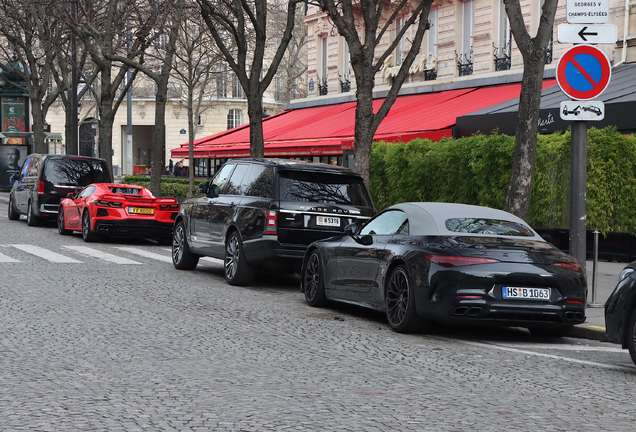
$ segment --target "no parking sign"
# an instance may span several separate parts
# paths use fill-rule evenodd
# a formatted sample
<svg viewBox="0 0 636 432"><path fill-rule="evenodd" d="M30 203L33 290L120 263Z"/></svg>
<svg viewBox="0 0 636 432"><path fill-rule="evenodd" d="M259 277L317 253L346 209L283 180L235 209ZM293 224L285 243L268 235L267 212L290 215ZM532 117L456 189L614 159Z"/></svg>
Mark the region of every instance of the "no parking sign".
<svg viewBox="0 0 636 432"><path fill-rule="evenodd" d="M597 48L591 45L586 45L576 45L566 51L561 57L557 65L557 82L564 93L572 99L583 100L593 99L598 96L606 89L611 77L611 65L605 54Z"/></svg>

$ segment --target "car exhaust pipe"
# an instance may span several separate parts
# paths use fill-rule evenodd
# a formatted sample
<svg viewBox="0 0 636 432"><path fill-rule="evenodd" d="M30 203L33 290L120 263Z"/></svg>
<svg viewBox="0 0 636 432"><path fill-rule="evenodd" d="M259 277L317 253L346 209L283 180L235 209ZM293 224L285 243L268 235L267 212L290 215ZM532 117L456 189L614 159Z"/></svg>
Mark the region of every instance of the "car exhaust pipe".
<svg viewBox="0 0 636 432"><path fill-rule="evenodd" d="M565 315L565 320L568 321L573 321L575 318L575 312L571 311L566 311L564 315Z"/></svg>
<svg viewBox="0 0 636 432"><path fill-rule="evenodd" d="M459 306L461 307L457 307L453 312L453 315L460 316L466 315L469 310L469 308L465 306Z"/></svg>
<svg viewBox="0 0 636 432"><path fill-rule="evenodd" d="M481 307L471 307L468 311L467 316L475 317L478 316L482 309Z"/></svg>

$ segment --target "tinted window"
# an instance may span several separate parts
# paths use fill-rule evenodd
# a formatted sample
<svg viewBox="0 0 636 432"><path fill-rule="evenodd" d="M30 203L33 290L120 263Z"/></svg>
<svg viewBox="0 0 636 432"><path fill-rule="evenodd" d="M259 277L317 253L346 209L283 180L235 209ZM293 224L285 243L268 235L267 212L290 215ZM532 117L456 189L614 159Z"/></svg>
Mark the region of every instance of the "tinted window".
<svg viewBox="0 0 636 432"><path fill-rule="evenodd" d="M445 221L446 228L454 232L495 235L502 235L531 237L534 236L533 232L527 227L519 223L500 220L480 218L452 218Z"/></svg>
<svg viewBox="0 0 636 432"><path fill-rule="evenodd" d="M94 192L96 188L94 188L96 187L91 185L82 190L78 196L78 198L83 198L89 196Z"/></svg>
<svg viewBox="0 0 636 432"><path fill-rule="evenodd" d="M97 159L63 158L48 158L45 164L44 180L59 185L69 185L71 186L84 185L92 183L103 183L111 181L110 173L105 162Z"/></svg>
<svg viewBox="0 0 636 432"><path fill-rule="evenodd" d="M233 169L235 165L233 164L225 164L217 173L212 180L212 184L218 186L221 192L224 193L223 190L228 180L229 176Z"/></svg>
<svg viewBox="0 0 636 432"><path fill-rule="evenodd" d="M231 195L244 195L247 190L247 186L245 184L243 180L250 169L252 165L242 164L238 164L235 169L232 173L229 181L225 193Z"/></svg>
<svg viewBox="0 0 636 432"><path fill-rule="evenodd" d="M299 171L286 171L279 172L279 179L280 199L284 201L313 202L327 204L335 204L352 205L364 207L371 207L362 179L355 176Z"/></svg>
<svg viewBox="0 0 636 432"><path fill-rule="evenodd" d="M265 198L273 198L273 172L272 168L261 165L252 165L252 168L243 180L243 182L247 188L246 195L251 196Z"/></svg>
<svg viewBox="0 0 636 432"><path fill-rule="evenodd" d="M140 188L120 187L109 187L109 188L112 193L121 194L137 194L141 195L142 193L142 189Z"/></svg>
<svg viewBox="0 0 636 432"><path fill-rule="evenodd" d="M404 212L397 210L391 210L393 211L388 211L379 215L364 226L359 235L383 235L404 234L408 234L408 221L407 216Z"/></svg>

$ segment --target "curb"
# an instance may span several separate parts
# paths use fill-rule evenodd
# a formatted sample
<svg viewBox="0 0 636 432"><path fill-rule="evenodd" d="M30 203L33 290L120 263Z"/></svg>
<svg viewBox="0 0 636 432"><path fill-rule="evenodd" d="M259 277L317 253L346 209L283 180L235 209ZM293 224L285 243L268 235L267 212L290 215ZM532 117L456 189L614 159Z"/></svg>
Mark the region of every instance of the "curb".
<svg viewBox="0 0 636 432"><path fill-rule="evenodd" d="M593 340L604 342L611 342L607 337L605 333L605 329L602 329L597 326L582 324L584 325L578 325L573 328L568 336L569 337L584 339Z"/></svg>

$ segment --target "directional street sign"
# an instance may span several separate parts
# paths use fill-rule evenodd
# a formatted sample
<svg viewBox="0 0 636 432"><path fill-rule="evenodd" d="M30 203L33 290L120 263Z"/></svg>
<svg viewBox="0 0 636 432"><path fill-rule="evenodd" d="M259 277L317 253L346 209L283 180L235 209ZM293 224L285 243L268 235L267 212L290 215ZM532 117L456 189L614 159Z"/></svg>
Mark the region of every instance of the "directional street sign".
<svg viewBox="0 0 636 432"><path fill-rule="evenodd" d="M603 101L563 101L561 104L560 116L562 120L571 121L599 121L604 119L605 109Z"/></svg>
<svg viewBox="0 0 636 432"><path fill-rule="evenodd" d="M583 100L593 99L602 93L609 83L611 76L611 68L610 63L605 54L596 47L589 45L575 45L564 53L558 61L556 74L557 82L564 93L572 99Z"/></svg>
<svg viewBox="0 0 636 432"><path fill-rule="evenodd" d="M598 25L566 24L561 24L558 26L557 37L559 43L574 43L605 44L614 44L617 40L617 29L615 25Z"/></svg>
<svg viewBox="0 0 636 432"><path fill-rule="evenodd" d="M581 0L566 0L566 19L568 23L606 23L609 17L609 0L597 0L593 1Z"/></svg>

